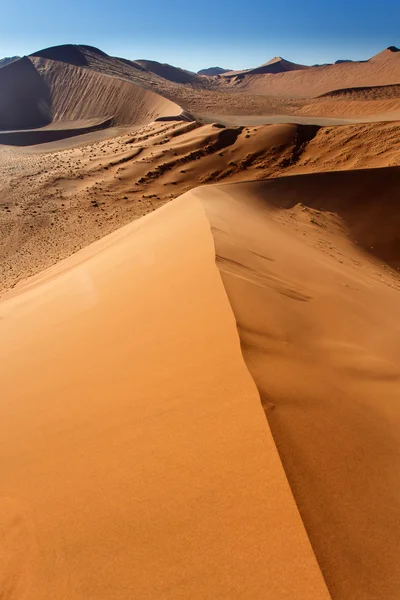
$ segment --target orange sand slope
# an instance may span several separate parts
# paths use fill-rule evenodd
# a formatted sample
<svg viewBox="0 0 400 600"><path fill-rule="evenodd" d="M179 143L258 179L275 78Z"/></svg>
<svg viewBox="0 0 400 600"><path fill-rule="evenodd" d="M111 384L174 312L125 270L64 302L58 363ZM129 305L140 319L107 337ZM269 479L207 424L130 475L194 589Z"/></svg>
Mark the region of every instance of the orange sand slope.
<svg viewBox="0 0 400 600"><path fill-rule="evenodd" d="M400 425L400 278L397 270L391 270L381 259L400 268L400 235L398 203L399 168L382 170L330 173L280 178L263 182L198 188L191 193L205 204L215 238L217 263L236 318L244 357L259 390L264 408L299 510L332 598L343 600L398 599L400 586L399 551L400 446L398 433Z"/></svg>
<svg viewBox="0 0 400 600"><path fill-rule="evenodd" d="M9 599L108 599L249 598L316 600L329 597L292 497L254 385L243 363L233 317L217 270L210 226L200 202L186 198L175 202L97 242L30 281L24 290L0 303L0 320L2 397L0 403L0 452L3 462L0 474L0 563L0 589Z"/></svg>

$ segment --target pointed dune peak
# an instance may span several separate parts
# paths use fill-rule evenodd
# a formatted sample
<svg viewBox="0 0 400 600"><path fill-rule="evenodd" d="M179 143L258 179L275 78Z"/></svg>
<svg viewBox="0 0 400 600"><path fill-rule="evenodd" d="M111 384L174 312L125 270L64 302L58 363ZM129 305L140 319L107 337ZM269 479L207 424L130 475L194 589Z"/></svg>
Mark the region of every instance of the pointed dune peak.
<svg viewBox="0 0 400 600"><path fill-rule="evenodd" d="M284 59L284 58L280 56L275 56L277 57L274 57L264 64L265 65L275 64L275 63L283 61L284 62L289 62Z"/></svg>
<svg viewBox="0 0 400 600"><path fill-rule="evenodd" d="M241 71L232 71L225 74L226 77L235 76L255 75L264 74L277 74L286 72L291 71L300 70L309 68L308 66L297 64L289 61L285 59L280 56L275 56L267 62L259 66L254 68Z"/></svg>
<svg viewBox="0 0 400 600"><path fill-rule="evenodd" d="M370 59L371 61L380 60L384 60L396 57L397 54L397 58L400 57L400 53L399 55L400 49L395 46L390 46L385 49L379 53L375 55Z"/></svg>

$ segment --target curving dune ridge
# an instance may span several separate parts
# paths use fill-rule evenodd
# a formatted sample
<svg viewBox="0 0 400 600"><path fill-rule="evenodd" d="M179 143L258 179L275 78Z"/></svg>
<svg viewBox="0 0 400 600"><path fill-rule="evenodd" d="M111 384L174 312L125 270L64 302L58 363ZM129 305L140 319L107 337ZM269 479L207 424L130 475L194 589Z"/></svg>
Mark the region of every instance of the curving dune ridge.
<svg viewBox="0 0 400 600"><path fill-rule="evenodd" d="M248 598L328 600L329 596L293 500L253 384L242 361L234 321L214 261L214 249L209 224L200 201L183 198L152 215L109 236L31 280L25 289L0 303L0 372L4 394L0 406L0 449L4 463L0 472L2 499L0 505L0 555L6 558L0 576L0 589L7 589L13 598L152 598Z"/></svg>

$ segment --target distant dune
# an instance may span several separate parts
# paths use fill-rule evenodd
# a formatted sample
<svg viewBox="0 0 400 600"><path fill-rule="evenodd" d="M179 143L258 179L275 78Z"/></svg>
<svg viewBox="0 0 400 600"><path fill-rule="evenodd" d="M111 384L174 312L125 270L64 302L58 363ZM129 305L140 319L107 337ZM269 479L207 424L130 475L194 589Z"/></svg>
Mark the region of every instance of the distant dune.
<svg viewBox="0 0 400 600"><path fill-rule="evenodd" d="M57 49L52 49L15 61L2 68L0 72L0 84L2 88L2 101L0 105L0 129L8 131L13 130L37 129L56 121L80 121L76 134L81 134L82 122L97 120L110 125L141 125L160 117L179 116L183 111L178 105L163 97L128 81L107 76L83 66L87 60L81 49L74 46L67 46ZM62 137L64 130L58 126L54 135ZM8 134L2 143L12 143L12 139ZM38 141L48 139L38 131ZM25 143L35 143L31 134ZM19 133L16 139L24 141ZM54 58L45 58L45 54Z"/></svg>
<svg viewBox="0 0 400 600"><path fill-rule="evenodd" d="M71 64L77 66L87 66L88 64L86 53L88 51L101 57L107 57L106 53L98 49L91 46L67 44L68 45L63 45L52 47L35 52L30 56L35 57L39 57Z"/></svg>
<svg viewBox="0 0 400 600"><path fill-rule="evenodd" d="M226 77L237 76L251 75L284 73L285 72L310 68L304 65L299 65L286 60L279 56L273 58L266 63L258 67L250 69L239 71L231 71L225 74Z"/></svg>
<svg viewBox="0 0 400 600"><path fill-rule="evenodd" d="M377 54L370 58L370 61L381 61L381 60L385 61L392 58L397 57L400 61L399 57L400 55L396 56L397 53L400 52L400 49L394 46L389 46L389 47Z"/></svg>
<svg viewBox="0 0 400 600"><path fill-rule="evenodd" d="M19 59L21 57L17 56L13 56L15 57L7 57L0 59L0 68L11 62L15 62L14 61Z"/></svg>
<svg viewBox="0 0 400 600"><path fill-rule="evenodd" d="M196 82L198 78L197 78L196 74L184 70L167 64L162 64L156 61L153 61L140 59L133 61L140 65L149 71L158 75L163 78L173 82L183 84Z"/></svg>
<svg viewBox="0 0 400 600"><path fill-rule="evenodd" d="M316 67L280 73L274 76L267 73L248 76L244 75L243 80L239 82L239 86L246 90L246 92L265 94L274 96L308 97L317 96L338 89L354 87L379 86L398 84L400 80L400 53L386 50L367 61L363 62L353 62Z"/></svg>
<svg viewBox="0 0 400 600"><path fill-rule="evenodd" d="M230 71L230 69L226 69L219 67L212 67L208 68L202 69L196 73L199 75L204 75L211 76L220 75L229 71Z"/></svg>
<svg viewBox="0 0 400 600"><path fill-rule="evenodd" d="M21 129L33 127L39 127L47 124L52 120L51 97L51 92L47 84L37 71L29 58L25 57L8 64L0 69L0 87L1 91L0 108L0 129Z"/></svg>
<svg viewBox="0 0 400 600"><path fill-rule="evenodd" d="M250 122L246 116L278 116L278 121L286 114L292 120L297 115L320 124L323 117L347 120L374 114L386 114L395 119L399 108L394 89L390 90L385 86L397 85L400 80L400 54L393 46L364 62L348 62L318 67L307 67L276 57L258 68L241 71L229 71L218 77L206 77L166 64L145 60L133 61L111 56L92 46L71 44L45 49L3 67L0 73L0 82L3 91L0 106L0 127L3 131L35 129L60 121L79 121L78 134L86 121L108 122L110 126L140 126L159 118L185 118L209 121L224 115L232 115L232 122L240 123L240 115L244 115L243 124ZM367 106L366 102L381 101L381 106ZM323 100L313 98L331 93L336 94ZM362 94L347 92L354 88L363 88ZM47 134L38 136L38 142L46 139ZM12 143L8 134L2 143ZM338 105L339 95L347 104ZM59 136L67 129L57 128ZM22 139L19 134L15 139L20 143ZM391 106L382 102L392 100ZM33 143L31 135L26 143ZM345 90L344 95L336 91Z"/></svg>

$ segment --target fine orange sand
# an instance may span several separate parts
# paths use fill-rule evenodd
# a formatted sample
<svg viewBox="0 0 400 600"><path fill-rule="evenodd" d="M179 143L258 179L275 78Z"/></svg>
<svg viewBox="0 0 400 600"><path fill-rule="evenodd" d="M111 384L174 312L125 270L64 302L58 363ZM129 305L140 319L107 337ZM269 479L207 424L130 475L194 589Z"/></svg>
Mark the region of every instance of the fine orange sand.
<svg viewBox="0 0 400 600"><path fill-rule="evenodd" d="M400 424L400 276L381 260L400 266L399 212L390 196L398 185L400 173L395 169L380 179L386 182L382 191L377 191L378 173L363 171L283 178L262 183L229 185L216 188L200 188L191 192L205 203L215 239L217 263L235 315L244 357L259 390L264 409L310 540L333 598L365 600L383 598L396 600L400 587L398 560L400 478L400 446L398 432Z"/></svg>
<svg viewBox="0 0 400 600"><path fill-rule="evenodd" d="M106 599L399 600L400 481L399 410L400 389L400 123L400 53L392 47L363 62L307 67L276 58L256 69L214 77L197 75L160 62L114 58L91 46L68 45L46 49L0 68L3 102L0 111L0 484L0 600Z"/></svg>
<svg viewBox="0 0 400 600"><path fill-rule="evenodd" d="M254 386L241 357L234 321L217 269L209 225L200 202L181 199L154 214L107 237L46 272L0 304L0 319L2 399L0 405L1 490L0 511L0 590L6 598L50 599L127 598L216 598L325 599L329 597L294 502Z"/></svg>

